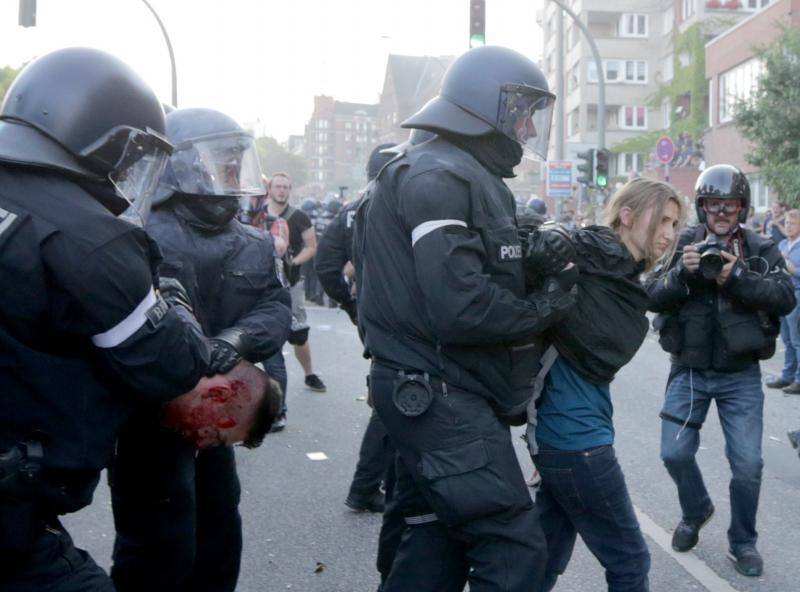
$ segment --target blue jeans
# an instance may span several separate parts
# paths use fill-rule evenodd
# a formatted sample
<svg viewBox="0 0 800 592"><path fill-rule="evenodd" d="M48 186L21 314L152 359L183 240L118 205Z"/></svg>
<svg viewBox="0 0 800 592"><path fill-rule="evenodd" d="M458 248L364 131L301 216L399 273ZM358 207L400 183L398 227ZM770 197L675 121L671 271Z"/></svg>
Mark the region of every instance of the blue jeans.
<svg viewBox="0 0 800 592"><path fill-rule="evenodd" d="M782 379L786 381L795 382L800 382L800 337L800 327L797 326L800 321L800 306L798 306L788 315L781 318L781 325L780 334L785 347L784 367L782 373ZM800 294L795 293L800 303Z"/></svg>
<svg viewBox="0 0 800 592"><path fill-rule="evenodd" d="M746 370L727 373L682 369L668 383L662 414L661 457L677 488L684 521L700 521L706 516L712 504L695 457L700 441L699 429L706 417L711 401L715 400L726 444L725 451L732 473L729 489L731 505L731 522L728 534L730 546L734 550L756 544L757 534L755 527L763 465L761 449L763 425L763 396L760 367L755 363ZM682 426L688 418L689 424Z"/></svg>
<svg viewBox="0 0 800 592"><path fill-rule="evenodd" d="M576 535L580 534L585 544L605 568L608 590L612 592L645 592L649 590L650 555L638 523L622 472L611 445L579 451L565 451L541 448L533 460L542 477L542 485L536 497L536 504L540 512L540 519L547 543L548 555L544 589L549 591L554 587L558 576L564 573L573 551Z"/></svg>

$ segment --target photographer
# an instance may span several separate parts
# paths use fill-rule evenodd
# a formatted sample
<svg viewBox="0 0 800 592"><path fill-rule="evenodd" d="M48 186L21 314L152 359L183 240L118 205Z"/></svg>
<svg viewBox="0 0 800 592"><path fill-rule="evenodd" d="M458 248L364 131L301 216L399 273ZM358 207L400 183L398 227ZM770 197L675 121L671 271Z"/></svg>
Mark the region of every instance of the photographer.
<svg viewBox="0 0 800 592"><path fill-rule="evenodd" d="M678 252L667 267L647 284L650 310L661 313L653 324L660 330L662 347L673 356L662 414L661 457L677 488L683 516L674 533L671 546L677 551L688 551L696 545L700 528L712 517L714 509L695 458L699 445L699 433L712 400L716 401L732 475L730 484L731 524L728 532L730 556L738 572L748 576L760 576L764 566L756 547L757 535L755 526L763 463L761 453L763 398L759 361L774 355L779 316L788 314L795 306L794 291L781 254L773 242L743 227L750 205L750 187L744 174L731 165L715 165L702 172L695 186L695 207L700 224L687 228L678 242Z"/></svg>

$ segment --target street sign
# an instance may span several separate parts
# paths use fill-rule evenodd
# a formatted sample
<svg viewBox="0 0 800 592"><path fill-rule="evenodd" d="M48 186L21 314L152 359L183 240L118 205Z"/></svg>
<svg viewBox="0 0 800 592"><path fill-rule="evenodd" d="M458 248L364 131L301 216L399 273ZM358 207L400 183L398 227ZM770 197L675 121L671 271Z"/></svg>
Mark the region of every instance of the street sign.
<svg viewBox="0 0 800 592"><path fill-rule="evenodd" d="M572 176L573 165L572 161L547 161L546 192L547 196L555 198L568 198L572 196Z"/></svg>
<svg viewBox="0 0 800 592"><path fill-rule="evenodd" d="M671 162L674 156L674 145L670 138L666 136L661 136L657 142L656 153L659 160L665 164Z"/></svg>

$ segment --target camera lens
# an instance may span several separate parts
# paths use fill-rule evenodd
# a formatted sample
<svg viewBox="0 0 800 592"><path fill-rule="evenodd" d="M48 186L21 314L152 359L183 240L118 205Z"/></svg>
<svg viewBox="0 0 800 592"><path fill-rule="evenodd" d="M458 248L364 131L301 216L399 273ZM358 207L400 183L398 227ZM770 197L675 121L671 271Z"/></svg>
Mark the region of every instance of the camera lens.
<svg viewBox="0 0 800 592"><path fill-rule="evenodd" d="M710 248L701 255L699 266L700 273L704 278L709 280L716 279L720 274L724 264L724 262L719 249L714 248Z"/></svg>

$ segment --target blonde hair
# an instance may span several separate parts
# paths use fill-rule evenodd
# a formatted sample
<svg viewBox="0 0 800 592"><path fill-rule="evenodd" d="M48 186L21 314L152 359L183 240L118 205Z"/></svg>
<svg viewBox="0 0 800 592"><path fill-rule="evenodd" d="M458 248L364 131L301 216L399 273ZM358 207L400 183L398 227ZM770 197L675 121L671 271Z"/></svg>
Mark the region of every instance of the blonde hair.
<svg viewBox="0 0 800 592"><path fill-rule="evenodd" d="M661 257L667 259L672 256L677 242L677 236L685 222L687 211L686 205L672 185L661 181L640 177L631 180L616 192L605 209L605 223L619 234L622 225L621 216L621 210L626 207L632 210L634 223L652 209L652 214L648 231L649 236L654 237L662 218L665 206L671 201L677 205L678 209L679 226L676 230L676 238L669 251ZM646 270L651 270L656 264L658 260L653 251L652 243L648 243L645 254Z"/></svg>

